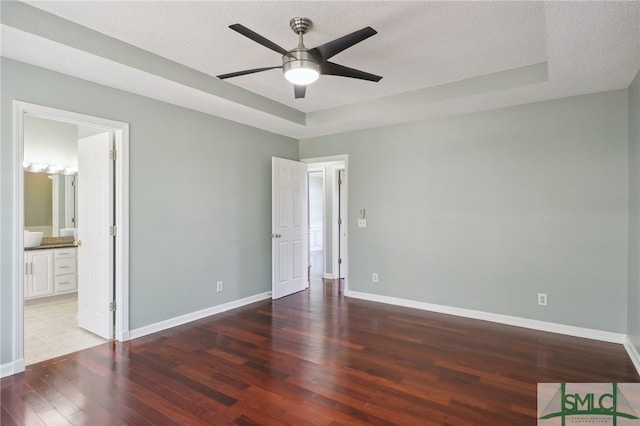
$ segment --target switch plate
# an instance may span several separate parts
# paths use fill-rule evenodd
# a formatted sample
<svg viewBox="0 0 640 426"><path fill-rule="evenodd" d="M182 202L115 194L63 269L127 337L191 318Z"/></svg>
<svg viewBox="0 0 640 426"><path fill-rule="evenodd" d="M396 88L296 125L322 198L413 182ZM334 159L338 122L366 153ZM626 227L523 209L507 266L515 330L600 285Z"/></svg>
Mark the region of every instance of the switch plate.
<svg viewBox="0 0 640 426"><path fill-rule="evenodd" d="M217 292L222 292L223 290L223 285L224 287L223 281L218 281L217 284Z"/></svg>
<svg viewBox="0 0 640 426"><path fill-rule="evenodd" d="M361 228L366 228L367 224L366 222L366 218L362 218L358 219L358 227Z"/></svg>

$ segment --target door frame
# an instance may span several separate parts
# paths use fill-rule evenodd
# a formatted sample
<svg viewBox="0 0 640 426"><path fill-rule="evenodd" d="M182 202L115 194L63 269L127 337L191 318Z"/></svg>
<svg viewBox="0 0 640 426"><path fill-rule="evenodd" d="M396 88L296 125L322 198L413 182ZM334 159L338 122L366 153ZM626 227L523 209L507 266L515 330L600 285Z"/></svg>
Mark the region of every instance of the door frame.
<svg viewBox="0 0 640 426"><path fill-rule="evenodd" d="M349 222L348 217L348 182L349 178L348 167L348 155L338 155L322 157L316 157L300 159L300 162L306 163L309 169L326 166L335 166L339 164L344 168L344 177L342 189L345 216L343 218L343 224L345 237L344 240L344 253L342 253L342 268L344 268L344 293L347 294L348 290L349 277L348 246L348 226ZM331 259L332 265L332 275L337 275L337 260L336 256L337 252L338 232L337 226L333 222L332 227L332 255L335 259ZM333 199L332 218L325 218L325 227L328 220L334 221L337 217L337 200ZM328 191L334 197L337 192L337 188L328 188L325 184L325 196ZM323 242L326 257L326 238ZM326 271L326 260L324 267Z"/></svg>
<svg viewBox="0 0 640 426"><path fill-rule="evenodd" d="M114 317L114 338L119 341L129 340L129 124L102 118L14 100L13 105L13 147L14 151L13 166L13 268L12 272L13 284L13 352L14 374L25 370L24 352L24 180L23 166L24 156L24 115L32 115L40 118L103 129L114 133L117 155L115 161L114 204L114 218L117 231L114 242L115 250L114 260L115 300L117 308Z"/></svg>

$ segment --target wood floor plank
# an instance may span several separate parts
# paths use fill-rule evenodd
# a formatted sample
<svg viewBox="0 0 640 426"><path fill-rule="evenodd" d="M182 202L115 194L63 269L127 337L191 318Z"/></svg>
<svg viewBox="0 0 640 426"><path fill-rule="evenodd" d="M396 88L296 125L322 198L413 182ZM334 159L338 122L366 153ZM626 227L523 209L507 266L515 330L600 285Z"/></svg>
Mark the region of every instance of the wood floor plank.
<svg viewBox="0 0 640 426"><path fill-rule="evenodd" d="M321 286L275 301L264 301L127 342L110 342L90 349L29 366L26 372L1 380L1 419L3 425L69 424L80 425L206 425L407 425L535 425L538 382L639 382L640 378L622 345L565 336L343 297L336 282L326 281Z"/></svg>

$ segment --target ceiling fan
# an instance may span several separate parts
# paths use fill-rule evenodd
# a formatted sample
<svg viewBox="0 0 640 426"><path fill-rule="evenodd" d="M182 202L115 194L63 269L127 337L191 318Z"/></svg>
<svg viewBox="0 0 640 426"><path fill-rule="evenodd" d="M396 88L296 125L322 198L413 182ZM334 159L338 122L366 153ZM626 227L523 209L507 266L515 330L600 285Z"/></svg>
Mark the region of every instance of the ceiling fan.
<svg viewBox="0 0 640 426"><path fill-rule="evenodd" d="M378 33L373 28L367 27L311 49L305 47L303 43L303 36L312 27L312 20L302 17L296 17L290 20L290 27L299 37L299 43L297 47L288 51L271 41L240 24L235 24L228 26L233 30L270 49L282 55L282 65L245 70L216 76L221 79L225 79L279 68L282 68L286 79L294 84L294 92L295 98L304 98L307 85L317 80L320 74L353 78L377 82L383 77L330 62L328 59L350 47Z"/></svg>

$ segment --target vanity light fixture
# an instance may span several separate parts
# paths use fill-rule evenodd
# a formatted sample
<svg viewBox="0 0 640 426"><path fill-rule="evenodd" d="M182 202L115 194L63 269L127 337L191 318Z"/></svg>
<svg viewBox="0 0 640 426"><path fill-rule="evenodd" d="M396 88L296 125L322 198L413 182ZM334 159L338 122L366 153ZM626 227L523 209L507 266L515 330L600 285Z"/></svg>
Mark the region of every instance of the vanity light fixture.
<svg viewBox="0 0 640 426"><path fill-rule="evenodd" d="M60 173L66 169L66 167L65 166L55 165L49 165L49 166L47 169L48 172L54 174Z"/></svg>
<svg viewBox="0 0 640 426"><path fill-rule="evenodd" d="M29 163L31 162L23 162L23 167L24 171L36 173L62 174L67 175L72 175L77 174L78 171L77 168L67 167L62 165L58 165L43 163Z"/></svg>

